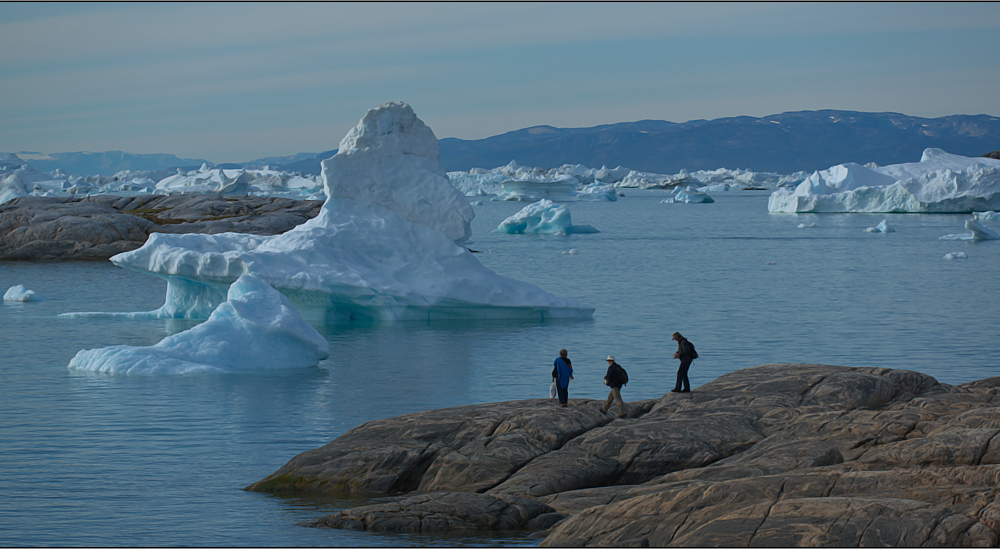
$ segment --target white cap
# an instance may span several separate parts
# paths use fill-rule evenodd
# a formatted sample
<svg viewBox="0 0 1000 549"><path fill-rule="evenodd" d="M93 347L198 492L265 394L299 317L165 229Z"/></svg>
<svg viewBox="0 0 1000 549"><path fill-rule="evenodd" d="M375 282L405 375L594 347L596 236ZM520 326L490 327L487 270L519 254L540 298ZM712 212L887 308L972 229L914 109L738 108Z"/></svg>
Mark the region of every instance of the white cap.
<svg viewBox="0 0 1000 549"><path fill-rule="evenodd" d="M615 359L613 355L609 355L606 360L609 361L615 361Z"/></svg>

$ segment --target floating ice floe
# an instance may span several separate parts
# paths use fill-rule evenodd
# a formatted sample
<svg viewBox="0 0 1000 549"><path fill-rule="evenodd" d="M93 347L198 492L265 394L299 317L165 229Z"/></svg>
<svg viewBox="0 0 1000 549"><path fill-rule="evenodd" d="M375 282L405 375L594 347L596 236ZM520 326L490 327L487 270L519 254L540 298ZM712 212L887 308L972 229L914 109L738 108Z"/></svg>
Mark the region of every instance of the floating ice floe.
<svg viewBox="0 0 1000 549"><path fill-rule="evenodd" d="M869 227L863 230L864 232L871 233L886 233L895 232L895 229L888 225L887 220L883 219L876 227Z"/></svg>
<svg viewBox="0 0 1000 549"><path fill-rule="evenodd" d="M984 226L974 219L970 219L965 221L965 227L971 231L970 233L951 234L940 237L941 240L961 240L972 241L995 240L1000 239L1000 233Z"/></svg>
<svg viewBox="0 0 1000 549"><path fill-rule="evenodd" d="M947 260L964 259L968 259L968 256L966 252L953 252L943 256L943 259Z"/></svg>
<svg viewBox="0 0 1000 549"><path fill-rule="evenodd" d="M11 287L4 293L2 301L17 302L42 301L42 298L32 290L27 289L24 285L19 284Z"/></svg>
<svg viewBox="0 0 1000 549"><path fill-rule="evenodd" d="M182 169L141 171L122 170L112 176L98 175L84 176L68 175L59 170L42 172L11 153L0 153L0 205L20 196L57 196L66 197L105 194L128 196L147 194L177 194L188 193L234 195L251 194L306 199L313 199L322 187L319 177L274 170L268 168L227 170L203 165L200 169L187 171Z"/></svg>
<svg viewBox="0 0 1000 549"><path fill-rule="evenodd" d="M651 189L670 189L680 186L698 186L702 183L691 177L686 173L672 175L633 171L630 171L625 178L620 181L615 183L617 187L628 188Z"/></svg>
<svg viewBox="0 0 1000 549"><path fill-rule="evenodd" d="M562 202L586 200L599 201L615 201L618 197L614 186L600 182L594 182L584 186L577 177L567 174L556 174L553 178L545 175L531 174L522 174L516 179L506 179L501 184L502 190L494 200L505 201L536 201L540 199L548 199Z"/></svg>
<svg viewBox="0 0 1000 549"><path fill-rule="evenodd" d="M206 321L188 330L169 336L150 347L120 346L79 351L67 366L71 369L118 374L163 374L228 373L313 367L330 355L328 341L298 313L287 298L254 275L243 275L229 287L227 299L214 310Z"/></svg>
<svg viewBox="0 0 1000 549"><path fill-rule="evenodd" d="M469 239L474 212L465 197L447 180L438 160L438 143L432 132L405 103L389 103L372 110L344 138L336 155L322 162L322 176L327 200L318 216L281 235L266 236L226 233L213 235L153 233L143 247L110 258L118 266L159 276L168 280L167 301L157 314L199 319L224 299L229 285L243 274L253 273L288 297L306 317L319 321L374 319L379 320L503 319L591 318L594 308L577 301L558 297L527 283L503 277L484 267L463 244Z"/></svg>
<svg viewBox="0 0 1000 549"><path fill-rule="evenodd" d="M952 213L994 210L1000 208L1000 160L981 157L973 158L950 154L938 149L931 148L924 151L920 162L900 164L871 168L854 163L842 164L814 173L793 190L779 189L771 194L768 207L771 213L823 212L828 213L862 212L883 213Z"/></svg>
<svg viewBox="0 0 1000 549"><path fill-rule="evenodd" d="M304 176L299 174L273 170L268 167L253 170L243 169L229 170L202 165L199 170L186 171L178 169L176 174L161 179L155 183L153 191L160 194L193 193L229 195L242 195L253 194L262 195L297 194L301 196L315 193L322 186L317 178Z"/></svg>
<svg viewBox="0 0 1000 549"><path fill-rule="evenodd" d="M992 211L985 212L973 212L973 218L978 221L995 221L1000 220L1000 212Z"/></svg>
<svg viewBox="0 0 1000 549"><path fill-rule="evenodd" d="M803 172L787 175L738 169L703 170L692 172L682 170L676 174L660 174L633 170L620 166L616 168L591 168L581 165L564 165L557 168L522 167L512 160L508 165L490 169L476 168L466 171L447 172L447 176L454 186L467 196L497 195L496 200L533 201L543 198L564 202L578 200L610 200L624 195L605 188L672 189L679 187L689 187L704 192L723 192L732 189L771 189L797 185L809 175Z"/></svg>
<svg viewBox="0 0 1000 549"><path fill-rule="evenodd" d="M661 203L714 203L715 201L707 194L691 188L676 188L671 191L671 196L661 201Z"/></svg>
<svg viewBox="0 0 1000 549"><path fill-rule="evenodd" d="M812 222L808 224L804 223L801 223L796 227L800 229L812 228L816 228L817 226L816 222Z"/></svg>
<svg viewBox="0 0 1000 549"><path fill-rule="evenodd" d="M538 202L527 206L515 214L504 220L494 232L509 234L558 234L556 235L597 233L600 231L589 225L573 225L569 209L564 205L558 205L547 199L543 199Z"/></svg>

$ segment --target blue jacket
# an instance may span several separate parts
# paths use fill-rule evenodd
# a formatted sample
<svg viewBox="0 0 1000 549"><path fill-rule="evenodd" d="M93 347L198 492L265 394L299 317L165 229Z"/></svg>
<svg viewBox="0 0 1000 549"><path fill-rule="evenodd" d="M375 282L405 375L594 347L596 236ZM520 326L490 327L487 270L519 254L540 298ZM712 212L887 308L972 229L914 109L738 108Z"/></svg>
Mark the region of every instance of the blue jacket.
<svg viewBox="0 0 1000 549"><path fill-rule="evenodd" d="M558 377L558 383L559 387L564 388L568 387L570 377L573 373L571 362L568 358L560 357L554 360L554 365L557 371Z"/></svg>

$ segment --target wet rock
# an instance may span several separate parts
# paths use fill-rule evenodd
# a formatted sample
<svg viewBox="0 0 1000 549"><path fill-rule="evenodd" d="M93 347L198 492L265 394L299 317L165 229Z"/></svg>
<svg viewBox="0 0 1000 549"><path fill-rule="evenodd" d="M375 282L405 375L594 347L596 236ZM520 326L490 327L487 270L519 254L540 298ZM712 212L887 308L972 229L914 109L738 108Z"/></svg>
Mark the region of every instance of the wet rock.
<svg viewBox="0 0 1000 549"><path fill-rule="evenodd" d="M41 197L29 196L15 199L0 206L0 260L37 260L56 259L105 260L113 255L141 247L152 232L215 234L229 232L269 235L282 233L318 215L322 202L269 197L225 197L214 195L191 195L127 197L102 195L85 198Z"/></svg>
<svg viewBox="0 0 1000 549"><path fill-rule="evenodd" d="M99 203L77 202L65 202L69 199L41 200L34 197L23 197L0 206L0 259L32 260L37 259L106 259L111 255L141 247L156 224L142 218L121 213L112 207Z"/></svg>
<svg viewBox="0 0 1000 549"><path fill-rule="evenodd" d="M532 499L513 496L495 496L471 493L449 492L421 494L384 503L356 507L303 524L303 526L336 528L361 531L396 532L418 533L524 529L531 521L543 517L550 517L542 522L548 522L556 514L549 506Z"/></svg>
<svg viewBox="0 0 1000 549"><path fill-rule="evenodd" d="M612 421L611 417L599 413L600 403L572 399L568 408L559 408L553 399L545 399L467 406L410 414L396 418L371 422L349 431L336 440L320 448L302 453L273 474L246 489L254 491L279 492L313 492L337 494L391 494L415 491L450 490L480 492L495 486L536 458L557 449L576 436Z"/></svg>

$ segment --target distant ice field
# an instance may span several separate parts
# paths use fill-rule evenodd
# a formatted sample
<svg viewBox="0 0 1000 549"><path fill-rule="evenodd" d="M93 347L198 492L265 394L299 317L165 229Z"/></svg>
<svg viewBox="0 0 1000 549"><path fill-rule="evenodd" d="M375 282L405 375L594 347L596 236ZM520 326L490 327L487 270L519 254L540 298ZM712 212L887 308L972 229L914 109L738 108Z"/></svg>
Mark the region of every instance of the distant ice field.
<svg viewBox="0 0 1000 549"><path fill-rule="evenodd" d="M487 269L595 307L592 321L312 324L328 341L331 355L316 367L277 372L151 376L104 375L66 369L77 351L116 345L148 346L198 324L194 321L57 318L58 313L74 311L149 311L163 304L165 281L103 263L0 263L0 293L21 283L42 301L0 303L0 460L5 496L0 502L0 539L8 546L148 546L181 545L265 546L534 545L539 541L525 536L421 537L309 529L294 525L364 501L279 497L240 490L274 471L298 453L320 446L363 422L433 408L547 396L551 363L560 348L568 349L576 372L570 398L605 398L603 358L612 353L629 372L630 382L622 391L626 401L659 397L673 386L676 364L670 334L679 330L696 345L700 356L689 372L694 388L729 371L770 362L812 362L849 366L878 366L916 370L951 384L999 375L1000 241L940 240L941 236L965 232L966 214L768 214L768 191L714 192L712 204L663 204L667 191L625 189L618 201L568 202L574 224L591 225L599 234L494 234L498 225L526 204L484 200L475 210L471 247ZM865 233L886 218L894 233ZM945 254L966 252L968 260L948 261ZM979 221L997 231L1000 220Z"/></svg>

